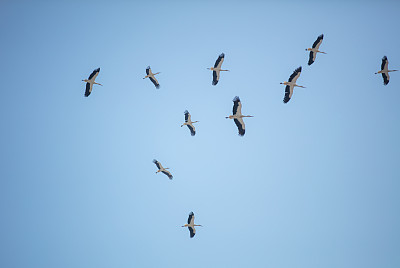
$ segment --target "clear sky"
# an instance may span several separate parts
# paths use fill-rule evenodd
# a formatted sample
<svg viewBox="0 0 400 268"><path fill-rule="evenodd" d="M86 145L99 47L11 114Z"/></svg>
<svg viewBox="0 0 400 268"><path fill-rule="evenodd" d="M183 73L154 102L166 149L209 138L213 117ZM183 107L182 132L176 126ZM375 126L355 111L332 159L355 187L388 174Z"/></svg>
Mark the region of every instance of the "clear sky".
<svg viewBox="0 0 400 268"><path fill-rule="evenodd" d="M373 73L380 70L381 58L387 55L390 69L400 69L399 1L346 2L292 1L281 3L258 1L166 1L86 2L20 1L2 0L0 4L1 149L0 190L0 267L78 268L83 267L198 267L355 268L400 268L400 179L399 162L400 72L391 74L390 84L384 87L382 77ZM241 97L243 114L256 116L245 119L246 135L239 138L234 121L223 118L232 113L232 99L237 95ZM280 85L299 65L304 68L297 83L307 88L296 88L289 104L283 104L284 86ZM225 55L223 67L232 71L222 74L218 86L212 86L212 73L208 70L223 51ZM311 67L307 65L308 55L306 50L322 32L325 37L320 49L329 54L319 55ZM96 81L105 86L95 86L89 98L84 98L85 79L98 66L102 69ZM191 137L188 128L182 128L185 108L190 111L193 120L198 120L196 137ZM190 210L196 215L197 233L192 240L185 225ZM155 174L154 158L170 169L175 178L171 182L164 174ZM143 80L148 64L156 72L161 88L157 90L149 80Z"/></svg>

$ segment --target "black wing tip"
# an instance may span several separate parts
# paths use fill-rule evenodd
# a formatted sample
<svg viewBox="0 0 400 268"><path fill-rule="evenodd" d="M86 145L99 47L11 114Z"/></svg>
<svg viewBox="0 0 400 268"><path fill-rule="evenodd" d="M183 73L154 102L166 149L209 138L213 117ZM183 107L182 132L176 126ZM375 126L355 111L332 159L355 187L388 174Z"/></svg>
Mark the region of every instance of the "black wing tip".
<svg viewBox="0 0 400 268"><path fill-rule="evenodd" d="M233 102L239 101L240 103L240 99L239 96L235 96L233 100Z"/></svg>
<svg viewBox="0 0 400 268"><path fill-rule="evenodd" d="M155 159L154 158L152 162L156 164L158 161Z"/></svg>
<svg viewBox="0 0 400 268"><path fill-rule="evenodd" d="M155 85L156 89L159 89L160 87L160 85Z"/></svg>
<svg viewBox="0 0 400 268"><path fill-rule="evenodd" d="M294 70L296 71L294 72L301 72L302 70L302 66L300 66Z"/></svg>
<svg viewBox="0 0 400 268"><path fill-rule="evenodd" d="M245 135L245 131L241 132L239 132L238 135L242 137Z"/></svg>
<svg viewBox="0 0 400 268"><path fill-rule="evenodd" d="M195 132L191 132L191 136L195 136Z"/></svg>
<svg viewBox="0 0 400 268"><path fill-rule="evenodd" d="M289 102L290 98L284 98L283 100L283 104L284 102L285 104Z"/></svg>
<svg viewBox="0 0 400 268"><path fill-rule="evenodd" d="M218 81L212 81L212 85L214 85L214 86L218 84Z"/></svg>
<svg viewBox="0 0 400 268"><path fill-rule="evenodd" d="M322 34L317 37L323 39L324 35L325 34Z"/></svg>
<svg viewBox="0 0 400 268"><path fill-rule="evenodd" d="M99 72L100 71L100 67L94 70L95 72Z"/></svg>
<svg viewBox="0 0 400 268"><path fill-rule="evenodd" d="M189 214L189 216L193 216L195 214L191 211Z"/></svg>
<svg viewBox="0 0 400 268"><path fill-rule="evenodd" d="M309 60L308 64L309 66L313 64L315 62L310 60Z"/></svg>
<svg viewBox="0 0 400 268"><path fill-rule="evenodd" d="M387 56L385 56L387 55L383 56L382 60L387 60Z"/></svg>
<svg viewBox="0 0 400 268"><path fill-rule="evenodd" d="M147 65L146 70L151 69L151 68L152 67L148 66Z"/></svg>
<svg viewBox="0 0 400 268"><path fill-rule="evenodd" d="M219 57L224 58L225 54L223 53L222 52L219 56Z"/></svg>
<svg viewBox="0 0 400 268"><path fill-rule="evenodd" d="M189 114L188 110L185 110L184 112L185 116L187 114Z"/></svg>

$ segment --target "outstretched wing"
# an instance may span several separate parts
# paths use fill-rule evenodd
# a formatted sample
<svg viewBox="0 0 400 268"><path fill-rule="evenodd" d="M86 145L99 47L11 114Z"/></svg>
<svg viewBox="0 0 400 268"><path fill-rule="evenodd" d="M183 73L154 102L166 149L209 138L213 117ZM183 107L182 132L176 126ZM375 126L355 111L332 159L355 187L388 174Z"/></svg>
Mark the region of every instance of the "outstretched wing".
<svg viewBox="0 0 400 268"><path fill-rule="evenodd" d="M220 75L220 71L213 71L213 78L212 85L217 85L219 80Z"/></svg>
<svg viewBox="0 0 400 268"><path fill-rule="evenodd" d="M173 178L172 174L167 170L163 170L162 173L168 176L168 178L172 180Z"/></svg>
<svg viewBox="0 0 400 268"><path fill-rule="evenodd" d="M241 115L241 107L242 107L240 99L237 95L233 100L234 103L233 108L233 115L237 115L235 114Z"/></svg>
<svg viewBox="0 0 400 268"><path fill-rule="evenodd" d="M222 64L224 60L224 53L221 53L216 61L214 65L214 68L221 68Z"/></svg>
<svg viewBox="0 0 400 268"><path fill-rule="evenodd" d="M161 88L160 87L160 86L156 78L154 77L149 77L149 78L153 84L154 84L157 89Z"/></svg>
<svg viewBox="0 0 400 268"><path fill-rule="evenodd" d="M293 86L291 86L287 85L285 89L285 95L283 101L284 103L288 103L292 96L293 92Z"/></svg>
<svg viewBox="0 0 400 268"><path fill-rule="evenodd" d="M85 95L83 96L88 97L90 95L92 90L93 84L88 82L87 84L86 82L86 86Z"/></svg>
<svg viewBox="0 0 400 268"><path fill-rule="evenodd" d="M195 131L195 127L191 124L186 126L189 128L189 129L191 133L191 136L195 136L196 132Z"/></svg>
<svg viewBox="0 0 400 268"><path fill-rule="evenodd" d="M382 59L381 70L387 70L388 68L388 60L386 56L385 55Z"/></svg>
<svg viewBox="0 0 400 268"><path fill-rule="evenodd" d="M312 51L310 51L309 56L309 57L308 65L312 65L310 64L314 63L316 55L317 54Z"/></svg>
<svg viewBox="0 0 400 268"><path fill-rule="evenodd" d="M387 85L389 83L389 79L390 79L389 73L382 73L382 76L384 81L384 85Z"/></svg>
<svg viewBox="0 0 400 268"><path fill-rule="evenodd" d="M244 122L242 118L237 118L239 119L234 119L234 121L236 125L238 128L238 135L243 136L244 136L245 132L245 126Z"/></svg>
<svg viewBox="0 0 400 268"><path fill-rule="evenodd" d="M155 163L156 165L159 170L163 168L162 167L161 163L154 159L153 161L154 165Z"/></svg>
<svg viewBox="0 0 400 268"><path fill-rule="evenodd" d="M100 68L98 68L94 70L90 75L88 79L89 80L91 80L93 77L93 80L96 78L100 71Z"/></svg>
<svg viewBox="0 0 400 268"><path fill-rule="evenodd" d="M291 82L296 83L297 80L301 73L302 69L301 65L300 67L299 67L296 69L295 70L289 78L289 81L287 82Z"/></svg>
<svg viewBox="0 0 400 268"><path fill-rule="evenodd" d="M185 115L185 122L189 122L187 121L191 119L191 115L190 114L186 109L184 113Z"/></svg>
<svg viewBox="0 0 400 268"><path fill-rule="evenodd" d="M188 227L188 228L190 232L190 238L192 238L196 235L195 234L196 231L194 227Z"/></svg>
<svg viewBox="0 0 400 268"><path fill-rule="evenodd" d="M146 69L146 73L148 76L151 70L150 66L149 65Z"/></svg>
<svg viewBox="0 0 400 268"><path fill-rule="evenodd" d="M195 213L191 212L190 211L187 223L190 225L191 225L192 221L194 221L194 214ZM192 223L194 224L194 222Z"/></svg>
<svg viewBox="0 0 400 268"><path fill-rule="evenodd" d="M320 46L322 43L323 38L323 34L322 34L320 35L319 35L317 39L313 44L312 48L316 48L318 50Z"/></svg>

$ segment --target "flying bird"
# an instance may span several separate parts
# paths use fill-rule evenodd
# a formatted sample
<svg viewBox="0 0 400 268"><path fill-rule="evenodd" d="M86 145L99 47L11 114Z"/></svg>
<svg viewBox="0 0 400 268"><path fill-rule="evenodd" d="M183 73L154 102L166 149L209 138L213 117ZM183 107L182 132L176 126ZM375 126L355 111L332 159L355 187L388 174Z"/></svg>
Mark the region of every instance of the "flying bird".
<svg viewBox="0 0 400 268"><path fill-rule="evenodd" d="M323 38L324 35L322 34L318 36L317 40L313 43L312 48L307 48L306 51L310 51L308 65L311 65L315 61L317 53L319 53L328 54L319 50L320 45L322 44Z"/></svg>
<svg viewBox="0 0 400 268"><path fill-rule="evenodd" d="M195 126L194 128L193 124L199 122L200 121L196 121L192 122L191 120L191 116L190 114L186 109L184 113L185 115L185 123L182 124L181 127L185 125L187 125L191 133L191 136L195 136L196 132L195 131Z"/></svg>
<svg viewBox="0 0 400 268"><path fill-rule="evenodd" d="M160 162L154 159L153 162L157 166L158 170L156 173L162 172L164 174L168 176L168 178L172 180L173 178L172 174L168 171L166 170L170 168L163 168L163 167Z"/></svg>
<svg viewBox="0 0 400 268"><path fill-rule="evenodd" d="M240 100L238 96L236 96L233 100L234 103L233 108L233 115L226 117L224 118L234 119L234 121L236 125L238 128L238 135L243 136L244 136L245 132L245 125L243 119L243 117L254 117L252 116L246 116L242 115L241 111L242 105Z"/></svg>
<svg viewBox="0 0 400 268"><path fill-rule="evenodd" d="M296 82L299 77L301 73L302 67L300 66L295 70L289 78L289 81L287 82L279 83L286 85L285 92L285 96L283 100L284 103L288 103L291 98L293 94L293 89L294 87L298 87L305 88L305 87L297 85Z"/></svg>
<svg viewBox="0 0 400 268"><path fill-rule="evenodd" d="M194 226L201 226L202 228L202 225L198 225L194 224L194 213L192 212L190 212L188 219L188 223L183 226L180 227L188 227L190 233L190 237L193 238L195 236L196 230Z"/></svg>
<svg viewBox="0 0 400 268"><path fill-rule="evenodd" d="M208 68L206 68L213 71L213 78L212 85L217 85L218 82L220 77L220 71L228 71L230 70L225 70L221 69L222 64L224 60L224 53L220 54L214 65L214 67Z"/></svg>
<svg viewBox="0 0 400 268"><path fill-rule="evenodd" d="M155 73L153 74L150 67L149 65L146 69L146 74L147 74L143 79L149 78L158 90L160 86L156 78L155 79L155 75L159 74L160 72Z"/></svg>
<svg viewBox="0 0 400 268"><path fill-rule="evenodd" d="M85 95L83 96L87 97L91 94L93 86L93 84L96 84L102 86L102 84L96 83L95 80L98 75L100 71L100 68L97 68L91 73L88 79L81 80L85 82L86 82L86 86Z"/></svg>
<svg viewBox="0 0 400 268"><path fill-rule="evenodd" d="M386 85L389 83L390 75L389 77L389 72L399 71L397 70L388 70L388 60L386 56L385 55L382 59L381 70L374 74L378 74L381 73L384 81L384 85Z"/></svg>

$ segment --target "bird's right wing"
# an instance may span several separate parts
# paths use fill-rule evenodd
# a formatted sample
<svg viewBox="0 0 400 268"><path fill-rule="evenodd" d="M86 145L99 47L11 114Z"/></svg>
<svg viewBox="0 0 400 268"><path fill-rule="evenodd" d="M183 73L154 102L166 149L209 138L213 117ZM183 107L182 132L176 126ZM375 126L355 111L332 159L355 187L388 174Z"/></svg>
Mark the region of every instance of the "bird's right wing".
<svg viewBox="0 0 400 268"><path fill-rule="evenodd" d="M149 65L146 69L146 73L148 76L151 70L150 66Z"/></svg>
<svg viewBox="0 0 400 268"><path fill-rule="evenodd" d="M284 103L288 103L292 96L293 92L293 86L291 86L287 85L285 89L285 95L283 101Z"/></svg>
<svg viewBox="0 0 400 268"><path fill-rule="evenodd" d="M382 59L381 70L387 70L388 68L388 60L386 56L385 55Z"/></svg>
<svg viewBox="0 0 400 268"><path fill-rule="evenodd" d="M310 64L314 63L316 55L317 54L312 51L310 51L308 65L312 65Z"/></svg>
<svg viewBox="0 0 400 268"><path fill-rule="evenodd" d="M191 124L189 125L187 125L191 133L191 136L195 136L196 131L195 133L195 127Z"/></svg>
<svg viewBox="0 0 400 268"><path fill-rule="evenodd" d="M159 170L163 168L162 167L161 163L154 159L153 162L157 167Z"/></svg>
<svg viewBox="0 0 400 268"><path fill-rule="evenodd" d="M222 64L224 60L224 53L221 53L215 63L214 68L221 68Z"/></svg>
<svg viewBox="0 0 400 268"><path fill-rule="evenodd" d="M236 125L238 128L238 135L243 136L244 136L245 132L245 126L244 122L242 118L238 118L237 120L235 117L234 121Z"/></svg>
<svg viewBox="0 0 400 268"><path fill-rule="evenodd" d="M188 227L188 228L190 232L190 236L192 239L195 235L196 230L195 229L194 227Z"/></svg>
<svg viewBox="0 0 400 268"><path fill-rule="evenodd" d="M85 95L83 96L88 97L91 93L93 85L92 83L86 83L86 86Z"/></svg>
<svg viewBox="0 0 400 268"><path fill-rule="evenodd" d="M168 178L172 180L173 178L172 174L167 170L163 170L162 173L168 176Z"/></svg>
<svg viewBox="0 0 400 268"><path fill-rule="evenodd" d="M213 71L213 78L212 85L217 85L218 81L219 81L220 71Z"/></svg>
<svg viewBox="0 0 400 268"><path fill-rule="evenodd" d="M389 83L389 79L390 79L389 73L382 73L382 76L384 81L384 85L387 85Z"/></svg>
<svg viewBox="0 0 400 268"><path fill-rule="evenodd" d="M287 82L291 82L296 83L297 80L301 73L302 69L301 65L300 67L299 67L296 69L295 70L289 78L289 81Z"/></svg>
<svg viewBox="0 0 400 268"><path fill-rule="evenodd" d="M157 89L159 89L160 86L156 78L153 76L154 77L149 77L149 78L153 84L154 84Z"/></svg>

